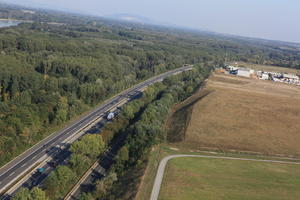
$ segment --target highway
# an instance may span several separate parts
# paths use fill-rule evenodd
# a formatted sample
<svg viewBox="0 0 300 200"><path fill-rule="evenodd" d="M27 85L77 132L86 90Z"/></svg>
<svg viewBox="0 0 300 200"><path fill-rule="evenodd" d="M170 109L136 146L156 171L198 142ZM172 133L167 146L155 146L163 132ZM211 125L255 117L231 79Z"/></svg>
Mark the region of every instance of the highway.
<svg viewBox="0 0 300 200"><path fill-rule="evenodd" d="M114 163L115 159L114 159L117 154L119 150L124 144L125 141L127 137L127 134L123 134L118 137L115 140L111 146L105 151L100 160L95 162L90 168L77 183L69 193L65 196L64 200L77 200L80 196L81 193L85 192L90 191L91 188L93 188L93 182L94 184L96 180L101 180L99 179L103 178L106 173L107 170L108 172L110 168L113 163Z"/></svg>
<svg viewBox="0 0 300 200"><path fill-rule="evenodd" d="M129 101L130 97L136 93L136 92L141 91L153 83L161 81L165 78L169 76L193 69L193 66L186 66L162 74L149 79L130 88L111 98L95 109L79 119L72 122L65 128L52 134L37 144L26 151L4 166L0 170L0 194L3 194L11 187L21 178L31 171L35 166L43 162L53 155L51 150L55 148L58 149L62 146L67 142L73 141L72 138L76 137L83 129L87 127L100 118L103 118L105 114L118 106L120 102Z"/></svg>
<svg viewBox="0 0 300 200"><path fill-rule="evenodd" d="M177 158L185 157L202 158L220 159L231 160L249 161L260 162L278 163L287 164L300 165L300 162L281 161L277 160L270 160L243 158L234 157L216 156L196 155L192 155L180 154L178 155L173 155L167 156L161 160L161 161L158 168L153 187L152 192L150 198L150 200L158 200L159 195L164 175L164 172L167 164L170 159Z"/></svg>

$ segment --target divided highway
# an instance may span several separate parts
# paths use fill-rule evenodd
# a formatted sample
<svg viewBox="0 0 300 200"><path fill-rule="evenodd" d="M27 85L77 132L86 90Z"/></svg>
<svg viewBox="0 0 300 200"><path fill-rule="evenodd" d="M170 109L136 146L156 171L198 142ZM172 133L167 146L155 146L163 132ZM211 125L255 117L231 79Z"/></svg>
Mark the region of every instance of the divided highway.
<svg viewBox="0 0 300 200"><path fill-rule="evenodd" d="M137 92L141 91L153 83L161 81L165 78L169 76L193 69L193 66L185 66L180 68L170 71L149 79L130 88L115 96L108 100L98 107L86 115L79 119L73 122L69 125L60 131L54 133L26 151L22 154L4 166L0 170L0 194L3 194L11 187L20 179L24 176L32 171L32 169L52 156L51 149L55 148L59 148L67 142L73 142L74 138L76 139L81 136L80 134L82 130L89 126L94 122L100 118L104 117L105 113L114 109L121 104L125 102L129 101L130 97Z"/></svg>

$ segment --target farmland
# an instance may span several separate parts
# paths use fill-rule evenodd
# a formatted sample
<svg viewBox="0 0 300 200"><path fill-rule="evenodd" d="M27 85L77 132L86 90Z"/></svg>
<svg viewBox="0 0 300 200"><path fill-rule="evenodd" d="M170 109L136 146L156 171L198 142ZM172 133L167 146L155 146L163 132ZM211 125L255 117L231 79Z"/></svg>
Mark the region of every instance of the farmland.
<svg viewBox="0 0 300 200"><path fill-rule="evenodd" d="M267 163L248 161L231 160L194 158L177 158L169 161L165 174L159 200L179 200L183 199L196 200L219 200L217 199L228 200L250 199L279 200L296 199L299 197L300 193L298 189L300 186L300 165L295 165L272 163Z"/></svg>
<svg viewBox="0 0 300 200"><path fill-rule="evenodd" d="M208 95L193 105L192 115L185 133L185 139L183 143L192 148L223 150L247 151L261 153L263 154L300 155L300 145L299 147L300 136L299 132L300 126L299 120L300 112L300 107L299 103L300 97L300 88L298 87L274 82L243 78L221 74L214 74L208 79L205 91L211 91Z"/></svg>

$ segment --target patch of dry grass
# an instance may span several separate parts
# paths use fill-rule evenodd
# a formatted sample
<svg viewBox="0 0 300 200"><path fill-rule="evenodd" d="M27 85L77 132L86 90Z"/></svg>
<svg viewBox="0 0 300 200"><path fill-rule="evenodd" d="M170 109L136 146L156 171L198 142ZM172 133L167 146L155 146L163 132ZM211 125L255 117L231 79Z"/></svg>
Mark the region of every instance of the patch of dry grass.
<svg viewBox="0 0 300 200"><path fill-rule="evenodd" d="M268 81L250 79L227 75L219 75L215 74L208 80L206 90L214 91L194 105L190 122L186 132L185 143L191 146L199 148L200 147L216 148L222 150L233 150L258 152L266 154L300 155L300 87Z"/></svg>

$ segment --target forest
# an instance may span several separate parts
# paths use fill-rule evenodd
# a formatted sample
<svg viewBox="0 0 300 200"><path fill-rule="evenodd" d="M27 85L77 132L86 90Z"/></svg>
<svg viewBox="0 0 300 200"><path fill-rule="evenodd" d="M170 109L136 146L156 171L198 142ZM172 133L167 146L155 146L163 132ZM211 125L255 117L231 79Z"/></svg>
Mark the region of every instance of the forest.
<svg viewBox="0 0 300 200"><path fill-rule="evenodd" d="M18 8L0 7L0 18L13 18L21 20L29 20L33 22L25 22L13 27L0 28L0 167L25 150L78 116L89 110L109 97L133 85L154 75L179 67L185 64L201 64L205 66L222 66L226 55L228 55L228 60L300 68L300 55L299 46L283 43L225 36L212 33L192 31L186 31L178 29L117 22L90 16L84 16L37 10L32 14L18 12Z"/></svg>

